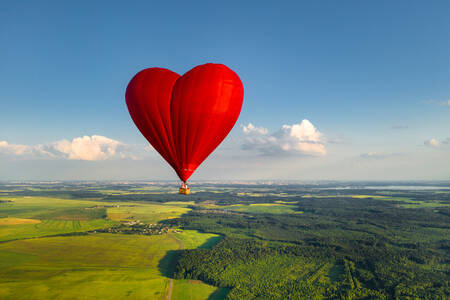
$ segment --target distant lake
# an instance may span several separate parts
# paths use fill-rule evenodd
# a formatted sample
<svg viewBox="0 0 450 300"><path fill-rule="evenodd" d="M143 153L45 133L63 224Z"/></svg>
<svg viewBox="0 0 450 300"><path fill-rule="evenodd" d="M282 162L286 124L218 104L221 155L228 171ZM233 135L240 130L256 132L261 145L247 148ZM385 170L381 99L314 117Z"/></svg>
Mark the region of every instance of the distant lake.
<svg viewBox="0 0 450 300"><path fill-rule="evenodd" d="M336 187L318 188L316 189L331 190L358 189L366 189L387 190L450 190L450 186L441 186L419 185L380 185L378 186L348 186Z"/></svg>
<svg viewBox="0 0 450 300"><path fill-rule="evenodd" d="M434 190L449 189L450 191L450 186L439 186L417 185L411 186L392 185L389 185L385 186L365 186L365 188L370 189L382 189L401 190Z"/></svg>

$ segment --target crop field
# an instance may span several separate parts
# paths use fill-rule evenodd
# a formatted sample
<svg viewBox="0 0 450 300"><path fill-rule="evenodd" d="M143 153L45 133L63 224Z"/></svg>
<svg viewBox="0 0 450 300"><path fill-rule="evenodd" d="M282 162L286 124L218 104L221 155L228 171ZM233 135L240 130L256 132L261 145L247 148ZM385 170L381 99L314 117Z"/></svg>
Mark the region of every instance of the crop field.
<svg viewBox="0 0 450 300"><path fill-rule="evenodd" d="M88 220L87 221L81 220L80 221L74 220L39 220L39 223L33 224L0 225L0 241L4 241L31 238L61 234L65 234L75 232L81 232L93 230L107 227L115 223L108 220L100 219Z"/></svg>
<svg viewBox="0 0 450 300"><path fill-rule="evenodd" d="M148 223L156 223L161 220L178 217L189 210L187 206L194 203L175 202L166 204L162 203L106 202L90 199L75 199L26 196L24 197L2 197L0 204L0 250L0 299L82 299L86 298L99 299L167 299L170 284L173 290L171 299L223 299L224 290L198 281L172 280L168 277L173 269L173 252L182 249L209 248L220 240L220 235L201 233L195 230L179 230L174 233L147 236L95 233L95 231L113 226L121 221L138 221ZM32 191L40 191L36 188Z"/></svg>
<svg viewBox="0 0 450 300"><path fill-rule="evenodd" d="M95 203L89 201L42 197L26 197L6 197L1 199L8 202L0 202L0 241L4 241L55 235L60 234L65 234L73 232L81 232L103 228L110 226L115 222L105 219L106 213L106 209L93 209L92 207L96 205L102 205L102 202Z"/></svg>
<svg viewBox="0 0 450 300"><path fill-rule="evenodd" d="M201 248L206 249L211 247L217 243L222 237L220 235L207 233L201 233L195 230L184 230L181 232L175 233L174 236L182 242L184 246L182 247L185 249L190 249Z"/></svg>
<svg viewBox="0 0 450 300"><path fill-rule="evenodd" d="M32 224L36 224L41 223L41 221L37 219L33 219L15 218L0 218L0 225L15 225Z"/></svg>
<svg viewBox="0 0 450 300"><path fill-rule="evenodd" d="M176 283L173 288L173 292L172 297L173 300L198 299L217 300L221 300L225 298L229 291L228 289L224 288L217 288L212 286L206 285L200 281L196 280L185 280L181 279L175 281Z"/></svg>
<svg viewBox="0 0 450 300"><path fill-rule="evenodd" d="M30 295L34 295L33 299L72 299L83 298L86 294L93 298L104 299L123 299L128 297L134 299L166 299L170 279L162 275L167 272L168 265L160 264L167 251L179 249L179 244L171 235L151 236L140 236L101 234L67 237L55 237L16 241L0 244L0 299L30 299ZM206 299L218 289L200 282L189 282L174 280L174 292L173 299ZM200 246L209 239L217 236L212 234L206 234L202 240L201 234L195 231L185 231L177 234L180 239L190 241L187 246L193 248ZM190 298L182 298L175 296L179 294L190 295Z"/></svg>
<svg viewBox="0 0 450 300"><path fill-rule="evenodd" d="M116 205L116 207L108 208L107 213L109 219L117 221L123 221L133 219L137 219L149 223L156 223L159 221L171 218L178 217L187 212L191 210L178 204L171 205L169 204L153 204L131 203L125 203L127 204Z"/></svg>
<svg viewBox="0 0 450 300"><path fill-rule="evenodd" d="M74 200L57 198L26 196L24 197L1 197L2 202L0 202L0 218L8 217L25 218L34 218L39 215L60 210L91 207L95 205L100 205L105 203L80 200Z"/></svg>
<svg viewBox="0 0 450 300"><path fill-rule="evenodd" d="M100 183L0 184L0 299L123 299L190 300L257 299L394 299L446 299L450 296L448 283L450 232L450 194L445 190L398 190L366 188L342 189L334 184L326 184L323 189L314 186L226 185L196 184L190 196L177 195L178 185L147 183Z"/></svg>
<svg viewBox="0 0 450 300"><path fill-rule="evenodd" d="M55 237L16 241L0 244L0 299L30 299L30 295L35 295L32 299L74 299L89 295L93 298L104 299L121 299L129 297L135 299L166 299L168 288L169 278L162 276L165 270L161 268L160 261L166 254L170 250L178 249L179 245L171 236L137 236L102 234L97 235L66 237ZM205 299L218 288L196 282L191 284L181 281L184 293L193 294L192 298L184 299ZM194 232L189 231L178 235L187 237ZM197 245L203 241L194 233ZM179 286L176 279L173 287ZM200 291L200 297L196 297Z"/></svg>

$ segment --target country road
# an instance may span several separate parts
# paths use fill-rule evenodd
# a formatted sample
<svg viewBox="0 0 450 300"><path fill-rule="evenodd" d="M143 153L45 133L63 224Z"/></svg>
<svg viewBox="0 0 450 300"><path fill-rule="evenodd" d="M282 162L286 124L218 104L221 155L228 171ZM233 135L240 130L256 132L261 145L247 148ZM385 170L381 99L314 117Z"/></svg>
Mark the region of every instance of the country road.
<svg viewBox="0 0 450 300"><path fill-rule="evenodd" d="M167 300L171 300L172 289L173 285L173 279L170 279L169 285L169 289L168 293Z"/></svg>
<svg viewBox="0 0 450 300"><path fill-rule="evenodd" d="M185 247L184 243L179 239L177 237L170 233L167 234L172 237L177 243L179 247L178 250L183 250ZM169 289L168 293L167 300L171 300L172 291L173 287L173 283L174 281L171 277L169 284Z"/></svg>

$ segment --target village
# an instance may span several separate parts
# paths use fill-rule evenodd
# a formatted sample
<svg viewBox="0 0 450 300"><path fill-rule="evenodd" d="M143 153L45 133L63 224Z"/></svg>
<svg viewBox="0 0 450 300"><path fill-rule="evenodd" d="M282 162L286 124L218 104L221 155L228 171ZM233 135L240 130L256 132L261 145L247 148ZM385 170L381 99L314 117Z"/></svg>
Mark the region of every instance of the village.
<svg viewBox="0 0 450 300"><path fill-rule="evenodd" d="M135 220L126 222L116 226L111 227L90 232L91 233L103 233L124 234L128 234L149 235L156 235L165 234L169 232L169 228L167 225L157 224L146 224L139 220ZM171 230L172 232L177 233L177 230Z"/></svg>

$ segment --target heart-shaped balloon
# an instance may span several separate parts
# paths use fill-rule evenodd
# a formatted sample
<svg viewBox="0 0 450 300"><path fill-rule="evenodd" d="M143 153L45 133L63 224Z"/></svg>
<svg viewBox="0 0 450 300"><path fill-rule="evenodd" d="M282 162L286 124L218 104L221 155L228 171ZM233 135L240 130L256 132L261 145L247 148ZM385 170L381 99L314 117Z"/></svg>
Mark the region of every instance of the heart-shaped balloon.
<svg viewBox="0 0 450 300"><path fill-rule="evenodd" d="M204 161L225 138L233 127L239 116L242 107L244 91L242 83L238 75L225 65L208 63L194 68L181 76L169 70L161 68L151 68L145 69L136 74L127 86L125 98L131 117L140 131L149 142L174 169L182 181L186 182L199 165Z"/></svg>

